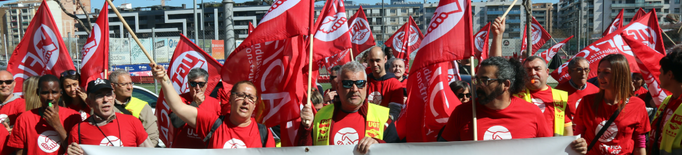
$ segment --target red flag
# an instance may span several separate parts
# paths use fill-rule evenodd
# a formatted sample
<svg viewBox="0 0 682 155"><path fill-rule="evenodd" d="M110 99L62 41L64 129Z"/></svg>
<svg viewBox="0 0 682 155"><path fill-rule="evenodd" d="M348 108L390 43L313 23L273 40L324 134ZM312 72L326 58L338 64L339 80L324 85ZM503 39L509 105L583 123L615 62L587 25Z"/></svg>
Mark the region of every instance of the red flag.
<svg viewBox="0 0 682 155"><path fill-rule="evenodd" d="M448 61L463 59L474 55L474 44L471 15L471 1L465 0L441 0L438 7L435 11L426 34L420 45L419 53L426 53L424 54L418 54L415 58L411 67L411 72L430 65Z"/></svg>
<svg viewBox="0 0 682 155"><path fill-rule="evenodd" d="M206 92L212 92L213 90L220 81L220 70L223 66L216 60L183 35L181 34L181 38L177 45L167 71L169 78L176 92L171 92L181 94L189 92L189 86L187 76L190 70L194 68L201 68L205 70L209 73ZM173 138L174 128L171 124L169 116L171 110L165 101L163 96L164 92L161 90L157 103L156 111L160 135L160 139L166 144L170 146Z"/></svg>
<svg viewBox="0 0 682 155"><path fill-rule="evenodd" d="M624 9L621 9L621 10L618 15L614 18L612 22L607 29L603 32L602 36L605 36L619 29L623 26L623 17ZM632 21L634 21L633 19Z"/></svg>
<svg viewBox="0 0 682 155"><path fill-rule="evenodd" d="M351 40L352 46L353 56L357 56L364 51L372 47L376 44L373 36L368 22L365 14L361 5L359 9L350 19L348 23L350 28L350 33L352 37Z"/></svg>
<svg viewBox="0 0 682 155"><path fill-rule="evenodd" d="M392 48L392 52L395 57L403 60L406 64L410 62L410 55L419 48L422 41L424 37L416 24L411 16L408 22L406 23L399 29L384 43L386 47ZM406 71L409 71L409 65L406 65Z"/></svg>
<svg viewBox="0 0 682 155"><path fill-rule="evenodd" d="M479 62L488 58L489 52L489 44L489 39L490 21L489 23L479 30L474 36L475 40L474 44L476 48L475 49L475 55Z"/></svg>
<svg viewBox="0 0 682 155"><path fill-rule="evenodd" d="M461 75L460 77L458 62L454 61L450 62L449 61L448 78L448 84L452 82L461 80Z"/></svg>
<svg viewBox="0 0 682 155"><path fill-rule="evenodd" d="M342 0L327 0L325 5L317 19L316 26L316 30L314 37L314 60L317 60L328 57L347 49L351 48L351 38L348 26L347 21L345 10L344 1Z"/></svg>
<svg viewBox="0 0 682 155"><path fill-rule="evenodd" d="M541 48L550 38L551 40L551 36L533 16L531 31L532 39L531 39L533 44L532 47L532 54L530 55L535 55L535 52ZM527 31L526 33L527 28L524 28L524 35L522 41L522 46L521 50L522 54L526 50L527 36L526 37Z"/></svg>
<svg viewBox="0 0 682 155"><path fill-rule="evenodd" d="M14 93L21 93L23 81L31 76L39 76L47 74L55 75L59 77L61 73L67 70L75 70L72 60L68 52L57 27L51 14L46 1L43 0L39 8L24 34L26 34L15 49L9 61L7 70L13 74L16 85L14 89Z"/></svg>
<svg viewBox="0 0 682 155"><path fill-rule="evenodd" d="M448 68L450 61L431 65L417 69L413 68L412 76L409 78L415 78L408 81L407 87L408 93L408 103L405 108L403 113L397 123L398 134L405 137L408 142L431 142L435 141L440 130L448 121L450 115L456 106L462 104L448 86L449 83ZM422 54L421 51L418 55Z"/></svg>
<svg viewBox="0 0 682 155"><path fill-rule="evenodd" d="M328 72L330 72L332 67L339 65L343 65L351 61L350 53L349 50L345 50L332 56L324 59L318 60L321 62L317 64L320 64L324 65Z"/></svg>
<svg viewBox="0 0 682 155"><path fill-rule="evenodd" d="M646 14L648 14L640 7L636 13L631 20L631 21L635 21L637 20Z"/></svg>
<svg viewBox="0 0 682 155"><path fill-rule="evenodd" d="M310 9L313 4L312 0L281 0L274 2L268 11L263 17L258 25L239 46L233 51L240 51L244 48L247 48L254 44L262 43L268 41L282 40L302 34L308 34L308 30L310 26L309 21ZM300 18L305 17L307 18Z"/></svg>
<svg viewBox="0 0 682 155"><path fill-rule="evenodd" d="M658 107L663 101L670 93L663 90L660 86L660 82L659 78L660 72L660 66L659 62L665 55L658 52L634 38L635 36L625 34L623 37L624 41L629 45L631 49L638 49L636 50L631 50L634 54L643 77L648 86L649 92L652 96L653 100Z"/></svg>
<svg viewBox="0 0 682 155"><path fill-rule="evenodd" d="M248 29L248 33L251 34L253 32L254 28L254 27L251 22L249 22Z"/></svg>
<svg viewBox="0 0 682 155"><path fill-rule="evenodd" d="M538 56L543 57L541 58L545 59L546 63L549 64L549 62L559 51L573 36L570 36L570 37L556 44L549 49L540 53L538 53Z"/></svg>
<svg viewBox="0 0 682 155"><path fill-rule="evenodd" d="M80 86L87 88L87 82L100 78L101 79L105 79L105 71L108 67L109 49L109 29L108 10L108 6L105 2L102 11L101 11L95 24L93 25L92 30L84 46L81 50L83 54L82 56L81 71L81 77Z"/></svg>
<svg viewBox="0 0 682 155"><path fill-rule="evenodd" d="M660 52L664 50L663 41L660 35L661 33L655 13L648 13L637 20L610 34L596 41L592 44L582 50L573 57L585 57L590 63L590 67L591 71L587 79L592 78L597 76L598 63L600 59L609 54L621 53L627 58L631 68L630 68L632 72L639 73L640 71L633 54L632 49L627 43L623 41L623 37L620 35L628 35L643 43L644 43ZM560 83L566 82L571 79L568 73L568 65L569 60L551 73L552 77Z"/></svg>

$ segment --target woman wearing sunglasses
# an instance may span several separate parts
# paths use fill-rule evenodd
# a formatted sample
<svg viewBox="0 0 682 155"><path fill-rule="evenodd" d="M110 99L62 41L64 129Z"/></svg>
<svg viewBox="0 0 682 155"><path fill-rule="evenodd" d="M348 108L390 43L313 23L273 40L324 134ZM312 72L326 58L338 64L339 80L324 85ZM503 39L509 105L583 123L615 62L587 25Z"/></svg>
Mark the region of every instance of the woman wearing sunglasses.
<svg viewBox="0 0 682 155"><path fill-rule="evenodd" d="M74 70L68 70L61 73L60 78L60 82L62 90L62 95L60 100L58 101L60 106L69 108L79 112L83 120L89 117L91 110L89 106L85 102L86 97L87 99L87 94L83 91L79 84L80 84L80 74Z"/></svg>
<svg viewBox="0 0 682 155"><path fill-rule="evenodd" d="M464 81L455 81L449 84L451 89L456 95L460 101L462 103L466 103L470 102L471 98L471 91L468 83Z"/></svg>

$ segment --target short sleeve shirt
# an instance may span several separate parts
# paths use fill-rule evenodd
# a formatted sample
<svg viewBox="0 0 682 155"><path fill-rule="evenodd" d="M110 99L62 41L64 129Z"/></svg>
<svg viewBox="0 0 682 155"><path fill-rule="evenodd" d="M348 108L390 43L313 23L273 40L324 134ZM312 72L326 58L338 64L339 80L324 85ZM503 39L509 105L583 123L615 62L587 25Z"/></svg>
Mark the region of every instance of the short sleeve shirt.
<svg viewBox="0 0 682 155"><path fill-rule="evenodd" d="M61 139L58 133L55 129L48 125L46 121L40 116L40 110L44 108L38 108L23 113L17 118L17 122L14 128L7 145L14 148L23 149L27 154L36 155L41 155L60 154L65 152L66 148L60 148ZM74 125L82 121L79 113L71 109L60 107L59 110L59 115L61 123L68 134Z"/></svg>
<svg viewBox="0 0 682 155"><path fill-rule="evenodd" d="M137 147L143 143L147 138L148 136L139 119L136 118L130 115L117 113L114 120L102 126L96 126L88 122L82 122L72 128L69 137L69 144L75 142L80 144L84 144L105 146L128 147ZM92 121L90 117L87 121Z"/></svg>
<svg viewBox="0 0 682 155"><path fill-rule="evenodd" d="M262 148L262 144L258 127L255 119L251 118L251 123L245 127L239 127L231 123L229 119L229 115L226 115L221 125L215 130L207 144L209 148L220 148L224 149L245 148ZM210 111L199 108L196 124L197 133L202 139L207 136L216 120L220 117ZM271 132L268 132L268 139L265 147L275 147L274 140Z"/></svg>

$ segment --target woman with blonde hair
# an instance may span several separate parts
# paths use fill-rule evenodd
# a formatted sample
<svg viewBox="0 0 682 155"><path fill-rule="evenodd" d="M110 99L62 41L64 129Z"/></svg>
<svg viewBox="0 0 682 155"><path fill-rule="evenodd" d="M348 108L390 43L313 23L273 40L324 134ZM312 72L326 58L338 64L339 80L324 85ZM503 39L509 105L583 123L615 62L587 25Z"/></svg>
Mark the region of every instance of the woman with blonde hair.
<svg viewBox="0 0 682 155"><path fill-rule="evenodd" d="M618 54L610 54L600 60L598 67L599 92L595 94L585 96L580 102L574 121L576 124L576 135L580 134L588 143L588 155L605 154L631 154L640 155L645 154L646 140L645 134L650 131L650 124L644 101L637 97L633 97L629 64L625 56Z"/></svg>
<svg viewBox="0 0 682 155"><path fill-rule="evenodd" d="M26 111L29 111L36 108L39 108L41 105L40 99L37 93L38 87L38 80L41 76L32 76L25 80L23 84L23 88L22 91L24 100L25 98Z"/></svg>

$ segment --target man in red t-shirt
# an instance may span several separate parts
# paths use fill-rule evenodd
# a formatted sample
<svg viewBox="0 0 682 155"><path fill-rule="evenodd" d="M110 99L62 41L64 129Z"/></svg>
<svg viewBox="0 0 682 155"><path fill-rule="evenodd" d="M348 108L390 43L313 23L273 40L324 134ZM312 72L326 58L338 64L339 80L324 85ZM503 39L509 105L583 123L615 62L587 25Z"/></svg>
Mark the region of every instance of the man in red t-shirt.
<svg viewBox="0 0 682 155"><path fill-rule="evenodd" d="M66 149L62 146L66 141L67 135L74 125L82 121L80 114L74 110L58 106L56 101L60 98L62 91L60 87L59 80L55 75L44 75L39 78L37 94L39 95L41 103L41 107L23 113L19 116L13 129L7 145L18 150L19 154L41 155L56 154L63 154Z"/></svg>
<svg viewBox="0 0 682 155"><path fill-rule="evenodd" d="M368 54L367 58L368 64L373 71L367 75L368 83L368 89L367 100L371 103L377 104L392 109L391 118L398 118L398 115L404 106L404 98L405 94L403 85L396 79L394 74L386 71L385 64L387 61L387 57L383 51L378 47L374 47L366 54Z"/></svg>
<svg viewBox="0 0 682 155"><path fill-rule="evenodd" d="M98 145L103 146L128 147L154 147L145 130L140 120L133 116L121 113L117 114L114 109L115 100L115 96L109 80L97 79L88 83L86 104L93 109L94 115L89 116L86 120L78 124L71 129L69 139L68 154L73 155L80 155L85 154L83 150L78 144Z"/></svg>
<svg viewBox="0 0 682 155"><path fill-rule="evenodd" d="M4 70L0 70L0 102L2 102L0 105L0 122L6 126L9 127L14 125L18 116L23 112L26 111L25 100L18 95L13 94L15 83L13 79L13 75L8 71ZM6 119L10 119L7 122Z"/></svg>
<svg viewBox="0 0 682 155"><path fill-rule="evenodd" d="M207 71L201 68L195 68L190 70L187 76L189 92L180 95L182 102L188 105L205 109L215 115L220 115L220 102L216 99L205 94L207 86L208 76L209 76ZM206 144L202 140L197 133L196 129L188 125L173 112L171 111L169 115L172 124L175 128L175 134L173 141L170 145L170 148L206 148Z"/></svg>
<svg viewBox="0 0 682 155"><path fill-rule="evenodd" d="M554 88L568 92L568 107L566 111L566 116L572 119L574 118L575 112L581 99L585 96L590 94L599 93L599 88L592 84L587 82L589 73L590 71L589 66L589 62L585 58L581 57L574 57L568 64L570 80L567 82L561 83Z"/></svg>
<svg viewBox="0 0 682 155"><path fill-rule="evenodd" d="M215 110L203 107L194 107L183 103L180 96L174 93L165 94L164 96L171 110L189 126L196 129L196 132L201 139L206 142L208 148L222 148L226 149L237 148L250 148L275 147L275 145L272 133L264 125L258 124L252 116L258 99L258 94L255 87L251 82L244 81L234 84L231 90L230 101L230 113L221 116L215 113ZM154 78L161 82L163 92L175 92L174 88L168 79L165 69L161 65L150 64ZM221 105L222 111L226 110L226 105ZM214 124L218 127L213 129ZM207 100L202 104L206 104Z"/></svg>
<svg viewBox="0 0 682 155"><path fill-rule="evenodd" d="M492 57L481 62L475 78L476 82L476 90L477 98L475 99L477 118L477 126L473 127L472 116L472 103L465 103L455 109L446 125L439 135L439 141L465 141L474 139L473 129L477 129L476 140L497 140L527 138L544 137L549 137L553 136L551 128L547 123L541 111L537 110L538 107L512 95L518 93L523 90L524 81L519 78L524 72L519 62L515 60L507 60L501 57ZM587 145L583 138L573 141L572 148L579 152L586 150Z"/></svg>

